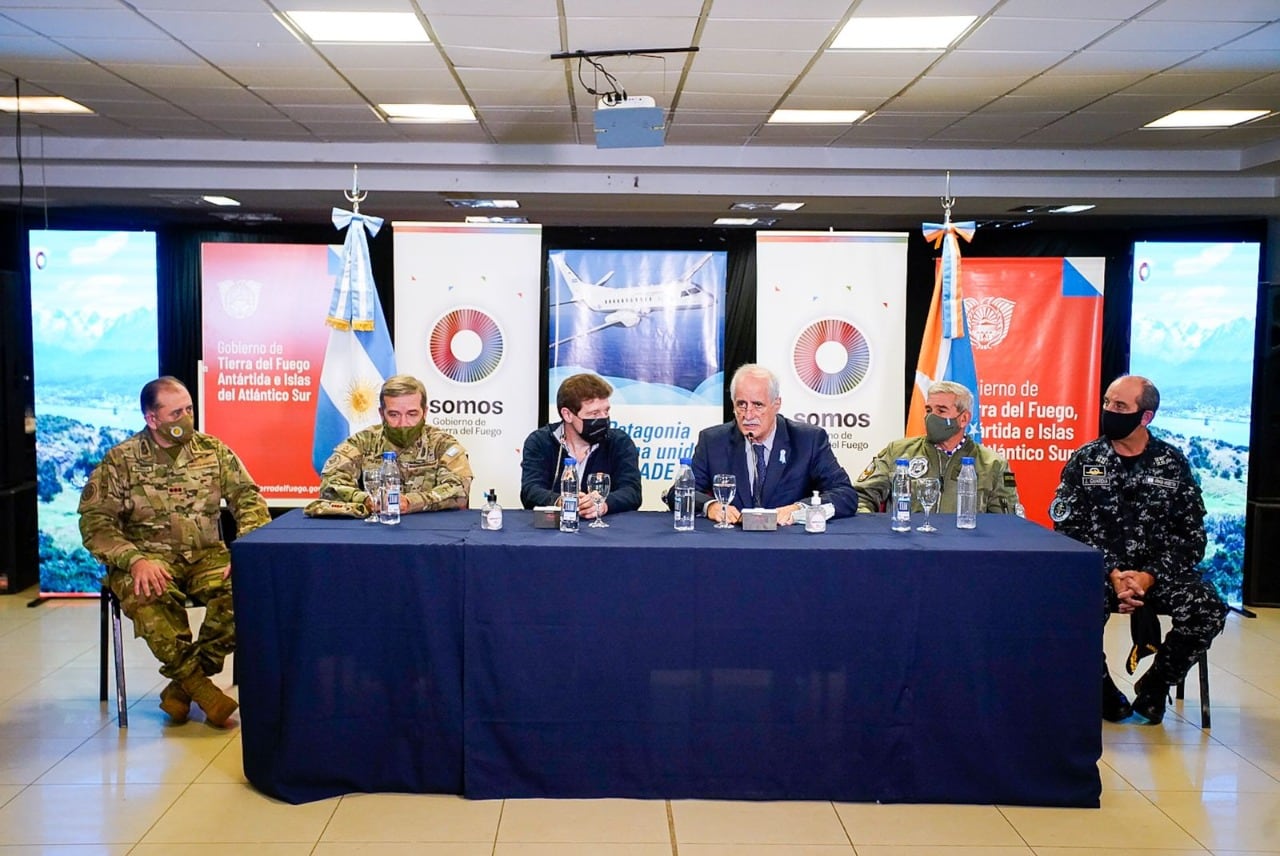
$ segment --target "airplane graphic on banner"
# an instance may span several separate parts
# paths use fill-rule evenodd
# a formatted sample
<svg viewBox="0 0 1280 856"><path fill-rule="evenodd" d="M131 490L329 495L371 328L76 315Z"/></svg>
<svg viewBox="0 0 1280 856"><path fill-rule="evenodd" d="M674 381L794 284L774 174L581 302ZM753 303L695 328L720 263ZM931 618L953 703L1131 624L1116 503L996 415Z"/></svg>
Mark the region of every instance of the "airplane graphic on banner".
<svg viewBox="0 0 1280 856"><path fill-rule="evenodd" d="M614 275L612 270L594 283L585 282L566 264L561 254L551 254L551 261L564 279L574 299L556 305L581 303L593 312L604 314L603 322L551 343L550 348L613 326L633 327L655 310L670 310L701 309L715 305L715 296L703 287L691 282L693 276L713 257L708 253L678 279L654 284L623 287L605 287L604 284Z"/></svg>

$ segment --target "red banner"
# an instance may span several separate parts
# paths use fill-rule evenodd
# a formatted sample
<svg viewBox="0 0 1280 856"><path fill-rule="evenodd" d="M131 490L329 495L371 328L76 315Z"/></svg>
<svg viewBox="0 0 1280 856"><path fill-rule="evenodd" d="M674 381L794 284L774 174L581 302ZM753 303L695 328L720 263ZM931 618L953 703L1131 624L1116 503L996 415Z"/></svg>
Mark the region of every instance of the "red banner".
<svg viewBox="0 0 1280 856"><path fill-rule="evenodd" d="M1063 466L1075 449L1098 436L1104 259L1098 258L965 258L963 272L963 294L977 376L984 445L1004 455L1016 475L1020 499L1029 518L1049 527L1048 509Z"/></svg>
<svg viewBox="0 0 1280 856"><path fill-rule="evenodd" d="M270 503L300 504L318 496L319 478L310 460L321 369L329 330L325 321L336 273L337 252L327 245L207 243L202 246L202 358L204 364L201 429L220 438L238 454Z"/></svg>

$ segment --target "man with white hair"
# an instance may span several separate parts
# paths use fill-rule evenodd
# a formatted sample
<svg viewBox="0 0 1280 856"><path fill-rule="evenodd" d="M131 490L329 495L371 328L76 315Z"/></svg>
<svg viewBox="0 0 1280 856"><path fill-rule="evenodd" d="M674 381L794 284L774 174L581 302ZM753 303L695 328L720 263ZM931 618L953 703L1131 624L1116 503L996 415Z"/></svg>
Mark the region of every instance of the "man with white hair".
<svg viewBox="0 0 1280 856"><path fill-rule="evenodd" d="M1019 505L1015 479L1005 460L993 451L978 444L966 432L972 418L972 393L964 385L949 381L937 381L928 388L925 407L925 435L895 440L875 456L855 482L860 511L879 511L889 506L897 459L908 460L908 473L913 478L940 478L942 490L937 511L954 514L957 500L957 482L963 457L973 457L978 477L978 511L990 513L1016 513Z"/></svg>

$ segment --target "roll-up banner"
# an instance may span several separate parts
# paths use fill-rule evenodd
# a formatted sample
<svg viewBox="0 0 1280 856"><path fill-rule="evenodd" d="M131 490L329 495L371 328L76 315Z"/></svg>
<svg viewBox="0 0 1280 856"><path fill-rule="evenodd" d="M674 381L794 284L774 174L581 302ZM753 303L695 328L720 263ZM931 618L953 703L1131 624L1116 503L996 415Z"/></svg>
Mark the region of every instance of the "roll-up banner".
<svg viewBox="0 0 1280 856"><path fill-rule="evenodd" d="M661 493L675 478L680 456L691 456L698 430L722 421L724 312L727 253L699 251L552 250L548 255L548 280L551 286L548 331L548 420L560 421L553 399L563 379L586 370L600 375L612 385L611 412L613 426L628 432L637 445L643 488L642 510L662 509Z"/></svg>
<svg viewBox="0 0 1280 856"><path fill-rule="evenodd" d="M757 235L757 361L773 370L779 377L783 416L826 428L838 461L855 477L881 448L902 435L904 421L905 299L908 236L904 233L852 232L764 232Z"/></svg>
<svg viewBox="0 0 1280 856"><path fill-rule="evenodd" d="M497 490L500 504L519 507L520 459L524 438L537 426L538 340L541 299L541 226L531 225L394 222L394 321L397 371L420 378L428 392L427 422L452 434L467 449L475 476L472 492L473 504L491 488Z"/></svg>
<svg viewBox="0 0 1280 856"><path fill-rule="evenodd" d="M287 244L209 243L202 244L202 333L201 430L219 437L239 456L269 503L276 505L302 505L318 496L319 476L313 464L312 451L320 376L330 329L324 323L341 261L339 246Z"/></svg>
<svg viewBox="0 0 1280 856"><path fill-rule="evenodd" d="M1051 527L1047 511L1066 461L1077 448L1098 436L1100 401L1100 371L1105 258L980 258L966 257L963 264L962 283L965 310L977 377L982 420L982 443L1005 457L1016 477L1019 495L1027 518Z"/></svg>

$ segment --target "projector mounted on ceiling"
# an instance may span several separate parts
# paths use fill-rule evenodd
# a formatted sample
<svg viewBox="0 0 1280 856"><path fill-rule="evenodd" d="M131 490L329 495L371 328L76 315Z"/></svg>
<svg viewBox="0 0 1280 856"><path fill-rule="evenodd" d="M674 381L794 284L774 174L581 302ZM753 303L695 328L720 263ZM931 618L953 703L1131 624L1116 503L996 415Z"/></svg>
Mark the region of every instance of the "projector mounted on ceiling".
<svg viewBox="0 0 1280 856"><path fill-rule="evenodd" d="M600 98L594 113L594 129L597 148L659 147L664 145L665 125L662 108L656 107L653 97L617 95L610 93Z"/></svg>
<svg viewBox="0 0 1280 856"><path fill-rule="evenodd" d="M593 115L597 148L659 147L664 145L666 125L662 108L657 107L652 96L628 96L615 77L598 60L602 57L657 57L671 53L697 53L698 47L692 46L685 48L622 49L599 51L577 51L551 54L551 60L578 60L578 78L587 92L599 99ZM582 73L584 63L593 68L597 79L602 78L610 89L603 91L594 88L600 83L588 84Z"/></svg>

